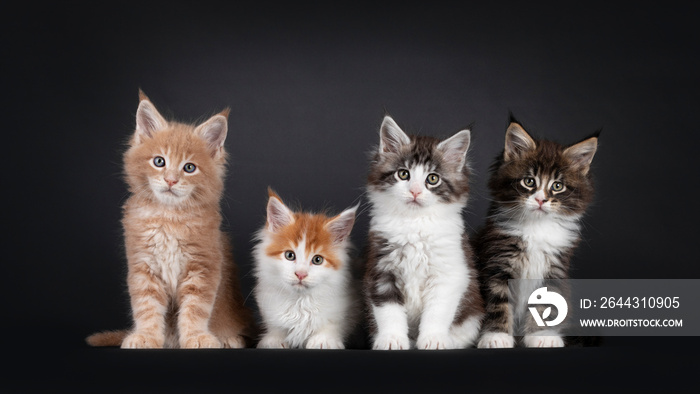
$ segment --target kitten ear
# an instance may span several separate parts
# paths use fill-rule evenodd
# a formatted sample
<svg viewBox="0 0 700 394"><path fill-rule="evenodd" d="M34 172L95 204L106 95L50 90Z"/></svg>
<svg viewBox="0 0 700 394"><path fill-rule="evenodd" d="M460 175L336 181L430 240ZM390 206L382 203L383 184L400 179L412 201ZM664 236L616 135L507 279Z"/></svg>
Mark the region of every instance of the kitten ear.
<svg viewBox="0 0 700 394"><path fill-rule="evenodd" d="M227 109L212 117L202 124L196 127L195 134L199 135L206 143L212 157L217 157L223 152L223 148L227 133L228 126L227 123L227 118L229 113L229 109Z"/></svg>
<svg viewBox="0 0 700 394"><path fill-rule="evenodd" d="M379 153L385 153L389 152L394 153L398 153L403 145L407 145L410 144L410 139L390 116L385 116L380 129L380 136Z"/></svg>
<svg viewBox="0 0 700 394"><path fill-rule="evenodd" d="M339 244L345 241L349 236L352 230L355 221L358 205L347 209L329 221L325 226L332 236L334 244Z"/></svg>
<svg viewBox="0 0 700 394"><path fill-rule="evenodd" d="M437 150L441 151L445 160L449 163L457 164L457 169L461 170L464 166L466 162L466 154L470 144L471 137L470 130L466 129L460 131L451 137L441 142L437 146Z"/></svg>
<svg viewBox="0 0 700 394"><path fill-rule="evenodd" d="M139 91L140 102L136 114L135 144L138 144L142 142L147 138L153 138L154 133L167 127L167 122L158 111L142 91Z"/></svg>
<svg viewBox="0 0 700 394"><path fill-rule="evenodd" d="M563 155L572 163L573 167L581 171L585 176L589 171L591 162L597 149L598 136L594 136L576 144L564 150Z"/></svg>
<svg viewBox="0 0 700 394"><path fill-rule="evenodd" d="M284 204L280 198L272 189L268 188L268 193L269 197L267 207L267 222L266 226L269 231L275 233L279 231L283 228L294 222L294 216L292 211Z"/></svg>
<svg viewBox="0 0 700 394"><path fill-rule="evenodd" d="M536 149L536 143L529 134L525 131L521 125L515 122L511 122L506 132L504 156L504 161L509 161L516 158L529 151Z"/></svg>

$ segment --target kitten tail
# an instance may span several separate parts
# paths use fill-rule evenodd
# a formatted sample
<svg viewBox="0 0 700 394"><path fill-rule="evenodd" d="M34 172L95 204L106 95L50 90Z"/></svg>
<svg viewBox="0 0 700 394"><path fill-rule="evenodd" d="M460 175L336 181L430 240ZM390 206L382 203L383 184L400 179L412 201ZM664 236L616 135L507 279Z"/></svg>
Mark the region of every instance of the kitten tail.
<svg viewBox="0 0 700 394"><path fill-rule="evenodd" d="M96 333L89 336L85 339L87 344L94 347L114 346L118 347L121 346L123 339L128 335L129 331L127 330L115 330L111 331L105 331Z"/></svg>

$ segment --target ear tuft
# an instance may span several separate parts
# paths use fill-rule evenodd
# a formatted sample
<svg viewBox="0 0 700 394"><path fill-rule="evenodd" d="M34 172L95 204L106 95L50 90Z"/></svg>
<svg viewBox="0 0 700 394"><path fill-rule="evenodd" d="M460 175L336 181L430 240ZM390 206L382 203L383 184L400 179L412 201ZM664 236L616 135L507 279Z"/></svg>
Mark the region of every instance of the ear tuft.
<svg viewBox="0 0 700 394"><path fill-rule="evenodd" d="M279 232L280 230L294 222L294 213L288 208L271 188L268 188L269 197L267 207L267 222L266 226L267 230L273 233Z"/></svg>
<svg viewBox="0 0 700 394"><path fill-rule="evenodd" d="M464 166L466 162L466 156L471 140L471 134L470 130L466 129L460 131L451 137L441 142L437 145L437 149L441 151L445 160L452 165L456 165L457 170L461 170Z"/></svg>
<svg viewBox="0 0 700 394"><path fill-rule="evenodd" d="M592 160L597 150L598 137L594 136L586 139L583 141L573 145L563 151L563 155L571 162L572 166L580 171L585 175L589 172Z"/></svg>
<svg viewBox="0 0 700 394"><path fill-rule="evenodd" d="M166 128L168 123L157 110L156 108L140 90L139 94L141 98L136 114L136 120L135 141L137 145L148 138L152 138L155 133Z"/></svg>
<svg viewBox="0 0 700 394"><path fill-rule="evenodd" d="M402 147L402 146L410 144L411 140L390 116L386 115L384 118L380 130L380 138L379 153L399 153Z"/></svg>
<svg viewBox="0 0 700 394"><path fill-rule="evenodd" d="M536 143L532 138L523 128L519 123L512 122L508 127L506 133L504 155L504 160L509 161L521 156L525 153L536 149Z"/></svg>
<svg viewBox="0 0 700 394"><path fill-rule="evenodd" d="M225 140L227 135L228 125L226 116L221 113L213 116L205 122L195 128L195 134L199 135L206 143L209 151L212 157L216 157L222 154ZM227 111L225 115L229 115Z"/></svg>
<svg viewBox="0 0 700 394"><path fill-rule="evenodd" d="M344 242L349 236L355 223L356 213L358 205L347 209L329 221L325 226L332 236L334 244L339 244Z"/></svg>

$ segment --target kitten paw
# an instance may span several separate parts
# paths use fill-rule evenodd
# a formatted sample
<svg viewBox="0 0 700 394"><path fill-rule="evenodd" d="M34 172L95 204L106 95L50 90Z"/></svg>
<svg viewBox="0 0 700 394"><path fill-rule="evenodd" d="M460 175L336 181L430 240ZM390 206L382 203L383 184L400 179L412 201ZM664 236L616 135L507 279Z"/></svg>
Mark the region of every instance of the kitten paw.
<svg viewBox="0 0 700 394"><path fill-rule="evenodd" d="M318 334L309 338L306 344L306 349L344 349L344 344L339 338L332 336L324 334Z"/></svg>
<svg viewBox="0 0 700 394"><path fill-rule="evenodd" d="M416 348L420 350L454 349L455 347L454 342L451 337L447 334L425 334L427 335L420 334L416 342Z"/></svg>
<svg viewBox="0 0 700 394"><path fill-rule="evenodd" d="M373 344L373 350L406 350L410 349L410 343L407 335L381 334L376 336Z"/></svg>
<svg viewBox="0 0 700 394"><path fill-rule="evenodd" d="M270 334L266 334L258 343L256 347L259 348L265 348L274 349L289 348L288 344L283 340L286 338L275 335Z"/></svg>
<svg viewBox="0 0 700 394"><path fill-rule="evenodd" d="M136 332L131 334L130 334L122 340L121 348L128 349L136 349L159 348L163 348L164 344L164 338L159 338L154 336Z"/></svg>
<svg viewBox="0 0 700 394"><path fill-rule="evenodd" d="M224 338L222 339L223 347L226 348L232 348L236 349L240 348L244 348L246 345L245 339L242 336L238 335L239 336L235 336Z"/></svg>
<svg viewBox="0 0 700 394"><path fill-rule="evenodd" d="M532 335L523 337L523 341L526 347L550 348L551 347L564 347L564 343L563 339L559 336L555 335L543 335L539 336Z"/></svg>
<svg viewBox="0 0 700 394"><path fill-rule="evenodd" d="M181 339L180 342L180 347L192 349L193 348L222 348L223 346L222 342L212 334L204 332L196 334L190 335Z"/></svg>
<svg viewBox="0 0 700 394"><path fill-rule="evenodd" d="M478 343L477 348L513 348L515 344L515 340L514 337L506 333L500 332L486 332L481 338Z"/></svg>

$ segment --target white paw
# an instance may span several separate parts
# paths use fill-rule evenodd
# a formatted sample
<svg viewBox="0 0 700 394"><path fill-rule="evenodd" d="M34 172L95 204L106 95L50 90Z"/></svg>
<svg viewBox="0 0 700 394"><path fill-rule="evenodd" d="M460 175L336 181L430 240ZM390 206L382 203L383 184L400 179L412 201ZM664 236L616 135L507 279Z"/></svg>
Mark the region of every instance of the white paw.
<svg viewBox="0 0 700 394"><path fill-rule="evenodd" d="M488 332L483 334L477 345L478 348L513 348L515 344L515 340L513 336L503 332Z"/></svg>
<svg viewBox="0 0 700 394"><path fill-rule="evenodd" d="M285 341L285 338L279 335L271 334L267 334L257 343L257 348L267 348L276 349L285 348L289 348Z"/></svg>
<svg viewBox="0 0 700 394"><path fill-rule="evenodd" d="M410 344L409 339L407 335L380 334L375 337L373 344L373 350L406 350L410 349Z"/></svg>
<svg viewBox="0 0 700 394"><path fill-rule="evenodd" d="M452 339L449 334L425 334L427 335L420 334L416 342L416 348L420 350L450 349L454 349L455 347L454 341Z"/></svg>
<svg viewBox="0 0 700 394"><path fill-rule="evenodd" d="M550 348L553 347L564 347L564 343L563 339L559 336L555 335L543 335L539 336L532 335L523 337L523 341L526 347Z"/></svg>
<svg viewBox="0 0 700 394"><path fill-rule="evenodd" d="M316 334L309 338L307 342L305 347L308 349L344 349L343 341L334 336L323 334Z"/></svg>

